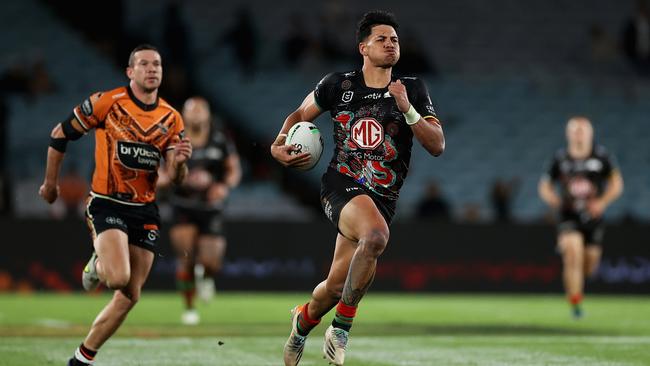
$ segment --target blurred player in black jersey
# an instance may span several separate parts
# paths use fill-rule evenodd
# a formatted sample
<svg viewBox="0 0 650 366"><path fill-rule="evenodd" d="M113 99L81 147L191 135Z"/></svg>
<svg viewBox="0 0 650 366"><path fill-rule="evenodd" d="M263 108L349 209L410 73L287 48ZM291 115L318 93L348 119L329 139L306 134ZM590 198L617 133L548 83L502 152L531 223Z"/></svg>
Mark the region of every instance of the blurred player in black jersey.
<svg viewBox="0 0 650 366"><path fill-rule="evenodd" d="M357 33L358 49L363 58L363 69L347 72L335 72L324 77L296 110L287 117L276 140L271 147L271 155L284 166L293 167L304 165L309 158L307 153L295 154L293 146L284 146L286 134L293 125L300 121L312 121L326 111L330 112L336 144L334 154L322 180L321 201L325 214L338 230L333 261L327 279L316 286L308 303L292 309L292 330L284 349L284 365L297 365L302 355L307 335L332 308L336 307L335 318L325 334L324 354L328 362L343 365L348 336L359 303L373 280L378 258L386 247L389 237L389 225L393 216L400 189L408 172L413 136L417 139L431 155L438 156L444 151L444 136L424 83L417 78L396 75L392 69L399 59L400 51L396 20L392 14L381 11L373 11L365 14L359 23Z"/></svg>
<svg viewBox="0 0 650 366"><path fill-rule="evenodd" d="M593 127L587 118L578 116L569 120L566 129L568 148L557 151L548 169L542 177L539 184L539 195L553 209L558 211L560 216L557 244L563 259L563 278L566 295L571 305L573 317L580 318L583 314L581 305L584 288L584 278L595 273L598 267L602 252L603 227L602 216L607 206L621 195L623 188L623 180L614 158L601 146L593 144ZM560 188L559 195L555 189L556 182Z"/></svg>
<svg viewBox="0 0 650 366"><path fill-rule="evenodd" d="M241 173L239 158L234 146L224 133L215 128L208 102L201 97L192 97L185 102L182 112L186 125L186 135L194 146L194 155L188 162L188 174L183 184L175 188L171 200L174 211L173 225L170 230L170 237L172 244L178 255L177 284L183 296L186 309L181 318L183 323L189 325L198 324L200 317L194 306L194 299L197 292L200 298L208 301L214 293L214 275L221 269L223 256L225 252L226 242L223 232L222 214L225 202L230 190L239 184Z"/></svg>

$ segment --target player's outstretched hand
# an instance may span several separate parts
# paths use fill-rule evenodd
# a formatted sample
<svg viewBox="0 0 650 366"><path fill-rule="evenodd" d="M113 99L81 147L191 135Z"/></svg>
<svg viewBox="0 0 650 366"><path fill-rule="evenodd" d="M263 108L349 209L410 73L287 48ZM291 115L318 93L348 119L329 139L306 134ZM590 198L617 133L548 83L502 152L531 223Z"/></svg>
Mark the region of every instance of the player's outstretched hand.
<svg viewBox="0 0 650 366"><path fill-rule="evenodd" d="M57 198L59 194L59 187L57 184L53 184L46 182L44 182L39 189L39 194L46 202L50 204L54 202Z"/></svg>
<svg viewBox="0 0 650 366"><path fill-rule="evenodd" d="M308 164L310 160L310 155L308 152L298 153L295 152L299 149L292 145L284 145L286 138L284 135L280 135L271 146L271 154L273 157L275 159L285 167L300 167Z"/></svg>
<svg viewBox="0 0 650 366"><path fill-rule="evenodd" d="M399 80L390 83L388 87L388 91L395 100L400 111L400 112L404 113L408 112L409 108L410 108L410 104L405 86L402 84L401 80L397 79Z"/></svg>

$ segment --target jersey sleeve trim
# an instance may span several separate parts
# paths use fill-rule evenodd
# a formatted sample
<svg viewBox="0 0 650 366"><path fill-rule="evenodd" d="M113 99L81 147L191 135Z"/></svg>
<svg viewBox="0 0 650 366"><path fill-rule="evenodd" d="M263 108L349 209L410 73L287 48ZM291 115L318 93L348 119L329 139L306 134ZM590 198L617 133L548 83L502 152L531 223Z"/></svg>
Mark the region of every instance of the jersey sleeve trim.
<svg viewBox="0 0 650 366"><path fill-rule="evenodd" d="M84 123L82 118L78 115L77 108L74 108L73 111L74 116L86 133L90 130L88 126Z"/></svg>
<svg viewBox="0 0 650 366"><path fill-rule="evenodd" d="M315 94L312 94L313 96L314 103L319 110L320 112L324 112L325 110L318 102Z"/></svg>

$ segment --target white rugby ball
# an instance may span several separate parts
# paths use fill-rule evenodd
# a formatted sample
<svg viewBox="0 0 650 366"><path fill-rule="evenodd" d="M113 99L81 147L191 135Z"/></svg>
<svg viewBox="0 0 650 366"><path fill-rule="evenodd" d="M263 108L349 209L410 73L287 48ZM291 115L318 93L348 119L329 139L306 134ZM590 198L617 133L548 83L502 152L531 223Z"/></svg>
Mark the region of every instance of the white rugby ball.
<svg viewBox="0 0 650 366"><path fill-rule="evenodd" d="M311 122L302 121L297 123L288 131L285 145L292 145L298 148L290 153L297 154L305 152L309 152L310 154L309 164L296 168L302 170L308 170L313 168L319 161L323 150L323 141L319 130L317 126Z"/></svg>

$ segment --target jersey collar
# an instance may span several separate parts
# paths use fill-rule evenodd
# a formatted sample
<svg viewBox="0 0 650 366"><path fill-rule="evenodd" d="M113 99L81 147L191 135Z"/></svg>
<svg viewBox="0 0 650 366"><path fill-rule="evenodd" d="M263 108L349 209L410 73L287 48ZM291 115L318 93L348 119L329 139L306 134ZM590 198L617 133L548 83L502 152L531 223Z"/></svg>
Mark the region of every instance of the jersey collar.
<svg viewBox="0 0 650 366"><path fill-rule="evenodd" d="M155 110L158 106L159 102L159 98L157 95L155 103L150 104L146 104L141 101L134 95L132 90L128 84L127 86L127 91L130 98L138 107L144 111L150 111Z"/></svg>

